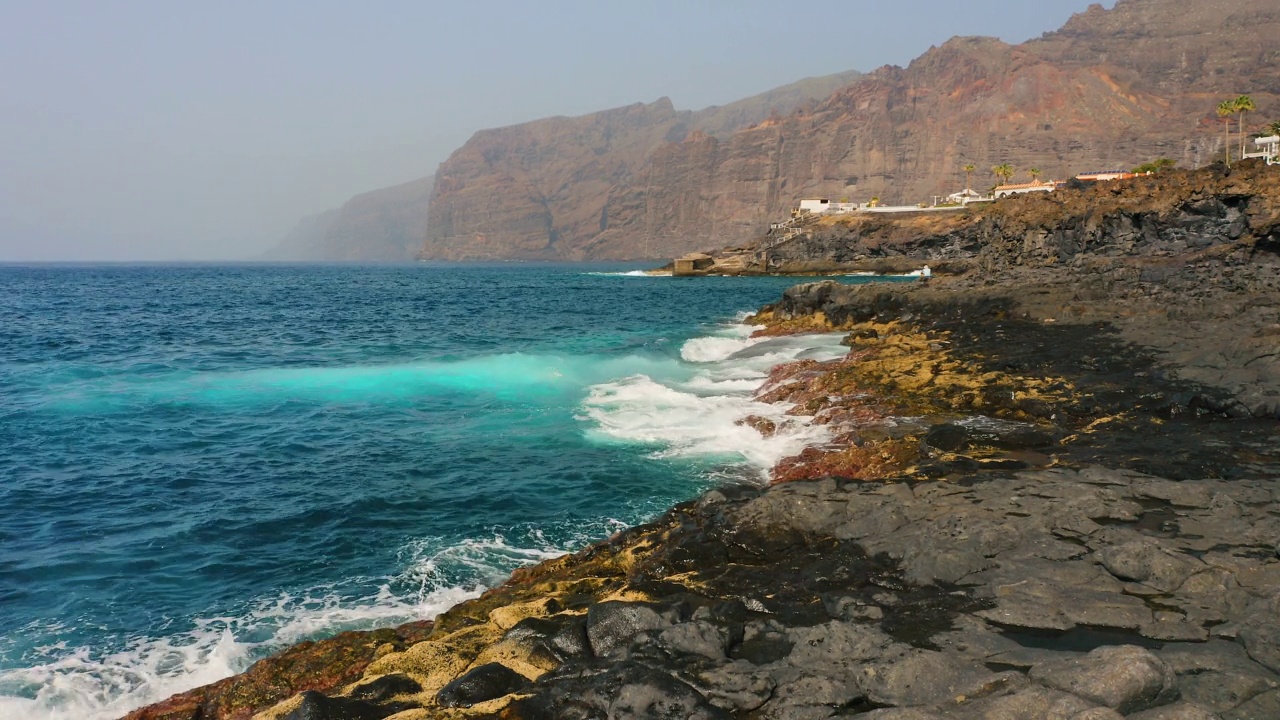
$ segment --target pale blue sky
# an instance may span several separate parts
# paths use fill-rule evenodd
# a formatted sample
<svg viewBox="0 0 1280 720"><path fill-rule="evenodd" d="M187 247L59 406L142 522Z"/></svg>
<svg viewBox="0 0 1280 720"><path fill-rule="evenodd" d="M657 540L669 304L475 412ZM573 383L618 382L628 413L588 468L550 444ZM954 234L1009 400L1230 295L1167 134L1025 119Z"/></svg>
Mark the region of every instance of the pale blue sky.
<svg viewBox="0 0 1280 720"><path fill-rule="evenodd" d="M427 175L475 131L557 114L572 115L667 96L682 110L722 104L807 76L905 63L954 34L987 34L1018 42L1058 27L1088 0L1035 3L1019 0L910 0L808 4L762 0L543 2L240 2L0 0L0 259L222 259L250 256L275 243L301 216L339 205L353 194Z"/></svg>

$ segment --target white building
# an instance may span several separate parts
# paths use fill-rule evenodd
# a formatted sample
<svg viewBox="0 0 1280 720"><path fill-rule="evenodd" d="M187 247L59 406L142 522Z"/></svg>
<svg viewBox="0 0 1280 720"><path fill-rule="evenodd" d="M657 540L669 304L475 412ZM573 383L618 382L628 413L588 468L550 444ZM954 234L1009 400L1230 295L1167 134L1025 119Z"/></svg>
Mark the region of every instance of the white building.
<svg viewBox="0 0 1280 720"><path fill-rule="evenodd" d="M1107 181L1132 178L1137 176L1134 173L1121 170L1110 170L1108 171L1099 171L1083 173L1076 176L1077 179L1084 181Z"/></svg>
<svg viewBox="0 0 1280 720"><path fill-rule="evenodd" d="M1273 135L1271 136L1255 138L1254 144L1260 149L1256 152L1244 154L1244 158L1264 158L1269 165L1280 164L1280 135Z"/></svg>
<svg viewBox="0 0 1280 720"><path fill-rule="evenodd" d="M1022 194L1037 192L1051 192L1056 189L1057 183L1050 181L1044 182L1036 181L1031 183L1017 184L1010 184L998 186L994 189L993 194L995 198L1000 198L1007 197L1011 195Z"/></svg>
<svg viewBox="0 0 1280 720"><path fill-rule="evenodd" d="M856 203L833 202L827 198L800 199L797 207L793 208L792 215L796 217L805 214L819 215L824 214L839 214L855 212L862 207Z"/></svg>
<svg viewBox="0 0 1280 720"><path fill-rule="evenodd" d="M806 213L819 214L824 213L830 208L831 202L828 198L818 198L814 199L804 199L800 200L798 205L793 212L798 213Z"/></svg>
<svg viewBox="0 0 1280 720"><path fill-rule="evenodd" d="M966 189L946 196L947 203L958 204L964 205L970 202L989 200L989 198L967 187Z"/></svg>

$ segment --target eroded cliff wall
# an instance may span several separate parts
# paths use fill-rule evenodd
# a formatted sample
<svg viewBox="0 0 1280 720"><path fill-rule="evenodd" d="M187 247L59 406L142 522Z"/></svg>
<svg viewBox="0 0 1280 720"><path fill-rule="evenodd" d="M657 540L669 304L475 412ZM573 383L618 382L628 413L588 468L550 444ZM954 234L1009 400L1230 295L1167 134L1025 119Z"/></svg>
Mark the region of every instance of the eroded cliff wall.
<svg viewBox="0 0 1280 720"><path fill-rule="evenodd" d="M1280 110L1280 7L1274 0L1216 0L1192 4L1177 0L1119 0L1113 10L1096 6L1075 16L1061 30L1015 47L990 38L957 38L930 50L905 68L885 67L854 80L823 100L719 136L699 131L695 118L674 111L666 100L575 119L560 118L479 133L440 167L423 257L461 259L494 258L593 259L654 258L747 241L802 197L819 195L864 201L876 196L889 203L916 203L963 187L965 164L975 164L974 187L991 186L990 166L1005 161L1024 172L1036 166L1045 178L1063 178L1082 171L1130 166L1165 155L1185 166L1206 163L1223 151L1223 126L1213 111L1220 100L1247 92L1258 102L1257 122Z"/></svg>

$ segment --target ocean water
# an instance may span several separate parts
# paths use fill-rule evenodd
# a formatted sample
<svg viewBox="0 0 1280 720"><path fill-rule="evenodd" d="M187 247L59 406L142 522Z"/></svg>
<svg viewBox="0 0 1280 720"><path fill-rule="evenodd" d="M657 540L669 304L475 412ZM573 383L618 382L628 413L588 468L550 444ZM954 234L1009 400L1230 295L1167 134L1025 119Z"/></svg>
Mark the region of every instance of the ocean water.
<svg viewBox="0 0 1280 720"><path fill-rule="evenodd" d="M823 438L823 433L749 397L771 366L793 358L840 356L837 335L755 341L737 320L794 282L779 278L661 279L598 266L0 266L0 718L104 719L244 669L255 659L299 640L428 617L502 580L513 568L582 547L729 479L761 480L773 462ZM769 440L734 422L751 413L776 418L785 429Z"/></svg>

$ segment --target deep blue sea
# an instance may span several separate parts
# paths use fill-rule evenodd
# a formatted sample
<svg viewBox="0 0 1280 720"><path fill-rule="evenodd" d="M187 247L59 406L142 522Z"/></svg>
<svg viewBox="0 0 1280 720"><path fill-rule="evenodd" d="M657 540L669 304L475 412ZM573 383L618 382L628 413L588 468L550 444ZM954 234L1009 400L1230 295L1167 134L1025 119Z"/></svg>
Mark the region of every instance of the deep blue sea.
<svg viewBox="0 0 1280 720"><path fill-rule="evenodd" d="M0 718L107 718L244 669L255 659L298 640L427 617L503 579L513 568L584 546L729 478L763 479L772 463L822 438L822 432L750 398L770 366L799 356L834 357L842 352L834 335L757 341L736 321L795 282L780 278L677 278L637 276L618 268L571 266L419 266L0 266ZM769 440L735 421L751 413L775 417L785 428Z"/></svg>

